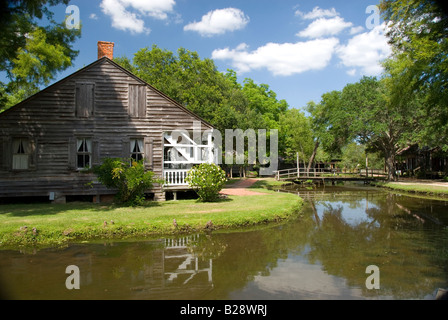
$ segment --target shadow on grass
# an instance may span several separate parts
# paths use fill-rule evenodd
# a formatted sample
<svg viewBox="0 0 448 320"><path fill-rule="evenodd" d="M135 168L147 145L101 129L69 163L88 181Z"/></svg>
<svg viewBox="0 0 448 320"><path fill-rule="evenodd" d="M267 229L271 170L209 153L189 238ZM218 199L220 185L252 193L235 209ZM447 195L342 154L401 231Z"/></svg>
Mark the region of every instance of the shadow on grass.
<svg viewBox="0 0 448 320"><path fill-rule="evenodd" d="M133 208L120 204L111 203L105 204L101 204L82 202L71 202L64 204L38 203L20 204L8 204L0 205L0 215L7 215L11 217L22 217L36 215L55 215L70 211L82 211L105 212L119 208ZM160 202L152 201L147 201L144 205L134 207L137 208L148 208L161 206Z"/></svg>
<svg viewBox="0 0 448 320"><path fill-rule="evenodd" d="M259 180L255 182L255 183L248 187L250 189L261 188L270 190L274 187L275 187L270 181L264 180Z"/></svg>

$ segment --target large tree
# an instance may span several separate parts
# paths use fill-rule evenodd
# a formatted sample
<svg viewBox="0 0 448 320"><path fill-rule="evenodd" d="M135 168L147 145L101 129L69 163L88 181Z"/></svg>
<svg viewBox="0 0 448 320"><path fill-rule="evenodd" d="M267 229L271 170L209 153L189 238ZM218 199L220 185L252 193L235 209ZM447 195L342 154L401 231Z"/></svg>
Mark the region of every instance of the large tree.
<svg viewBox="0 0 448 320"><path fill-rule="evenodd" d="M396 104L407 103L413 100L419 100L424 107L420 111L420 121L424 123L419 133L416 141L426 144L436 144L447 150L448 146L448 91L448 13L441 5L442 1L428 0L383 0L380 5L383 16L388 25L387 34L393 49L392 58L385 63L386 71L391 78L389 81L390 97Z"/></svg>
<svg viewBox="0 0 448 320"><path fill-rule="evenodd" d="M150 48L143 48L135 53L132 61L126 57L116 57L115 61L131 71L141 78L214 125L218 129L232 128L237 126L235 113L246 105L245 101L235 98L240 96L241 88L232 80L232 76L218 72L214 62L210 59L201 59L197 53L180 47L175 54L171 51L154 46Z"/></svg>
<svg viewBox="0 0 448 320"><path fill-rule="evenodd" d="M389 174L389 181L397 178L395 170L395 158L398 150L408 143L408 139L414 131L418 130L421 124L416 119L418 107L410 103L412 102L396 104L391 100L387 81L377 79L373 77L363 77L359 82L346 85L341 92L336 91L323 95L322 102L310 109L315 122L316 131L326 150L334 152L348 143L354 141L366 146L368 151L380 152L384 155Z"/></svg>
<svg viewBox="0 0 448 320"><path fill-rule="evenodd" d="M314 146L313 133L311 129L311 122L309 118L307 118L303 112L293 108L288 110L280 116L279 127L279 140L282 149L278 151L283 154L287 161L295 161L297 153L299 154L299 161L301 160L305 165L311 156Z"/></svg>
<svg viewBox="0 0 448 320"><path fill-rule="evenodd" d="M72 45L76 38L80 36L80 29L70 29L66 27L63 21L58 23L53 18L54 14L49 8L59 4L68 4L70 0L38 0L22 1L2 0L0 4L0 71L5 73L10 83L0 83L0 111L20 101L38 91L42 85L48 85L54 78L57 72L64 70L70 66L72 60L77 56L78 51L74 50Z"/></svg>

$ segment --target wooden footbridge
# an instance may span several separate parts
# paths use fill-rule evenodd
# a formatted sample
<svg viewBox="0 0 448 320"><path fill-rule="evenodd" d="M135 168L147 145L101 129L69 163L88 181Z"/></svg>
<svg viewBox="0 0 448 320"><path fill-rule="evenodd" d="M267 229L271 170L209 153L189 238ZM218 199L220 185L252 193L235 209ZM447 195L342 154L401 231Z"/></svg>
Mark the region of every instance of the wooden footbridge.
<svg viewBox="0 0 448 320"><path fill-rule="evenodd" d="M334 169L318 169L314 168L309 170L305 168L293 168L289 169L279 170L275 173L276 180L281 181L289 181L297 183L302 183L305 181L322 182L331 181L333 185L338 181L363 181L364 183L368 183L372 181L382 180L387 179L388 173L381 170L371 169L364 169L357 172L345 172Z"/></svg>

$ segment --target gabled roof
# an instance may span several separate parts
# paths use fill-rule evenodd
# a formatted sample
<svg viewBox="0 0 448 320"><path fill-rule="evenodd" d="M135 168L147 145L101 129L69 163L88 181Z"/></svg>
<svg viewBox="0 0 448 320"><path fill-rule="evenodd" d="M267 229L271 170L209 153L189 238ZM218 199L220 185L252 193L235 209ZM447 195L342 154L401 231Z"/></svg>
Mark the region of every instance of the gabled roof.
<svg viewBox="0 0 448 320"><path fill-rule="evenodd" d="M196 118L211 128L213 128L213 125L203 119L179 103L151 85L146 82L112 60L105 56L106 57L101 58L60 80L40 91L31 96L17 104L4 111L0 113L0 117L3 115L8 113L20 106L36 98L43 93L50 90L60 84L74 77L88 69L100 64L105 63L109 63L120 70L136 80L149 87L163 97L171 102L185 112Z"/></svg>

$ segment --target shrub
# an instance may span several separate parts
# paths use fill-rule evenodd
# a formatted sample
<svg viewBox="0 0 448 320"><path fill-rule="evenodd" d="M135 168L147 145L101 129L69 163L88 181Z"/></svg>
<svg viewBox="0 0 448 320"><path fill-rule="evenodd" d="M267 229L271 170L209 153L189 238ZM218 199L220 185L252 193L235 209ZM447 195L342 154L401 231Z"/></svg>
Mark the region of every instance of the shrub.
<svg viewBox="0 0 448 320"><path fill-rule="evenodd" d="M204 163L200 165L192 168L187 174L186 181L195 191L198 194L200 201L206 202L210 202L215 201L219 198L219 193L226 181L225 171L215 164Z"/></svg>
<svg viewBox="0 0 448 320"><path fill-rule="evenodd" d="M107 187L117 189L116 198L118 202L128 205L134 206L143 204L145 191L152 188L154 183L159 182L154 179L154 173L151 171L145 171L143 161L136 162L134 159L110 158L104 159L102 164L93 168L93 172L97 175L98 181Z"/></svg>

